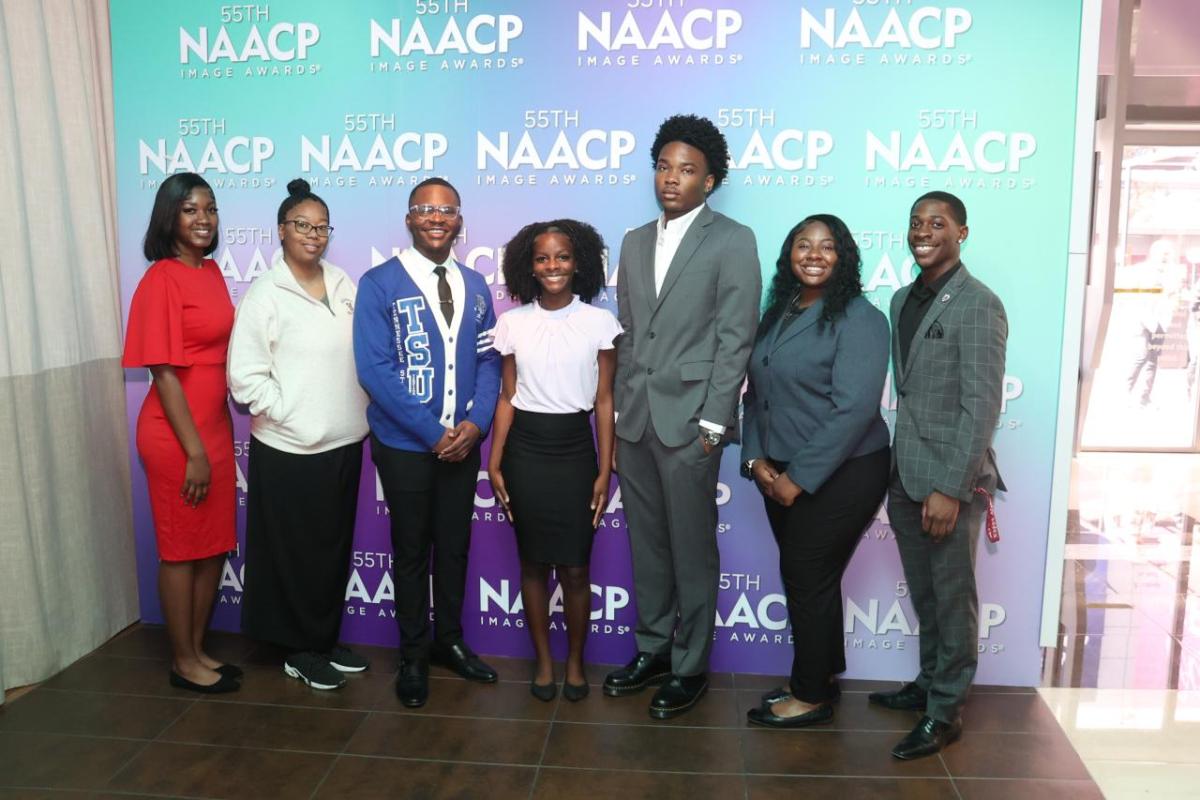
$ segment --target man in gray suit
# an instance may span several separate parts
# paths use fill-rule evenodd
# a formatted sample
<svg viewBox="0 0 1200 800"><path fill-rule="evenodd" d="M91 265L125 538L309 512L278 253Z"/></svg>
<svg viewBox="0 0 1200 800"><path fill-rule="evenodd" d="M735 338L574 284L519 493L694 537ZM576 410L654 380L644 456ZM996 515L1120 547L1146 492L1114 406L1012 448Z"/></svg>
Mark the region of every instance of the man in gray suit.
<svg viewBox="0 0 1200 800"><path fill-rule="evenodd" d="M617 459L630 535L638 620L635 636L639 652L629 664L607 676L603 689L610 697L633 694L652 684L662 684L650 704L650 716L663 720L688 711L706 691L708 660L713 638L719 575L715 495L722 450L735 426L737 406L756 327L762 279L752 230L710 209L704 202L727 174L728 150L724 137L710 120L690 115L670 117L661 126L651 150L655 171L655 191L663 212L658 219L629 232L621 245L618 284L619 317L625 334L618 340L618 369L615 383Z"/></svg>
<svg viewBox="0 0 1200 800"><path fill-rule="evenodd" d="M921 196L911 209L908 243L922 274L893 297L891 307L894 379L898 396L888 508L910 593L920 624L920 671L916 679L895 692L871 693L870 701L888 708L923 711L919 724L891 750L896 759L912 759L936 753L962 733L961 711L977 667L978 607L974 568L980 522L996 489L1003 489L991 444L1001 407L1008 325L1002 302L982 283L970 275L960 259L960 248L968 233L965 205L953 194L937 191Z"/></svg>

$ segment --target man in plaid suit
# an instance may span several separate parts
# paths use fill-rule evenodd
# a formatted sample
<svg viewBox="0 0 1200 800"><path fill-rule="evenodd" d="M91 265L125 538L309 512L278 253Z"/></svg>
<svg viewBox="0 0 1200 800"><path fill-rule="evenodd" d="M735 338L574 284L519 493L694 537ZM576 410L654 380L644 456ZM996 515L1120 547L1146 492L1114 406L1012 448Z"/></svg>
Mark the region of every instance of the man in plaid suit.
<svg viewBox="0 0 1200 800"><path fill-rule="evenodd" d="M924 717L891 752L896 758L911 759L934 754L961 735L960 712L977 667L978 609L974 567L980 524L991 494L1004 487L990 446L1001 408L1008 324L1002 303L987 287L969 273L958 256L968 233L965 205L956 196L935 190L918 199L911 210L907 242L922 273L913 283L897 292L891 303L894 382L898 396L888 508L911 597L920 622L920 673L899 691L871 693L870 701L888 708L923 711Z"/></svg>

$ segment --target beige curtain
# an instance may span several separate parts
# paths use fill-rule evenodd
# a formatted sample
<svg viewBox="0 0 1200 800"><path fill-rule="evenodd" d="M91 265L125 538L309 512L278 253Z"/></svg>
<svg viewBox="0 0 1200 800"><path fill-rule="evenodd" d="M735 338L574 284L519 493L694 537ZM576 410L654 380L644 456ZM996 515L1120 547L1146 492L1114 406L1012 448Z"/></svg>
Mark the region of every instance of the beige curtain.
<svg viewBox="0 0 1200 800"><path fill-rule="evenodd" d="M0 703L5 689L43 680L84 655L138 617L123 373L120 368L121 324L117 265L111 71L108 4L94 0L0 0L0 200L4 229L0 258Z"/></svg>

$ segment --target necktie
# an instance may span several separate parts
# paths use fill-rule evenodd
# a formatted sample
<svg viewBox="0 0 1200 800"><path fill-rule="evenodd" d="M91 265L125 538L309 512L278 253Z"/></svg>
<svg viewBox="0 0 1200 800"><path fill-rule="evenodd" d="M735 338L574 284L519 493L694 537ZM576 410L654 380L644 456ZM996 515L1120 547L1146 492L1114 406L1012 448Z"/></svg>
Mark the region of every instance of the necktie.
<svg viewBox="0 0 1200 800"><path fill-rule="evenodd" d="M446 275L446 267L442 266L435 266L434 271L438 278L438 287L439 304L447 325L451 325L454 315L454 307L452 293Z"/></svg>

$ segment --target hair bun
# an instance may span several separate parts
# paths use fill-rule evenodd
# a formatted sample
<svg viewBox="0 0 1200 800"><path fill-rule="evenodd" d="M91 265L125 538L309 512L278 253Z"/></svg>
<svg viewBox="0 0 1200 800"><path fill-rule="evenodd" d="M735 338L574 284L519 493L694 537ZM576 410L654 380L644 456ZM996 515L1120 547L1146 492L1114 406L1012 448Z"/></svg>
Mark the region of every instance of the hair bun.
<svg viewBox="0 0 1200 800"><path fill-rule="evenodd" d="M291 180L287 185L288 195L297 196L307 195L311 193L311 187L308 181L301 178Z"/></svg>

